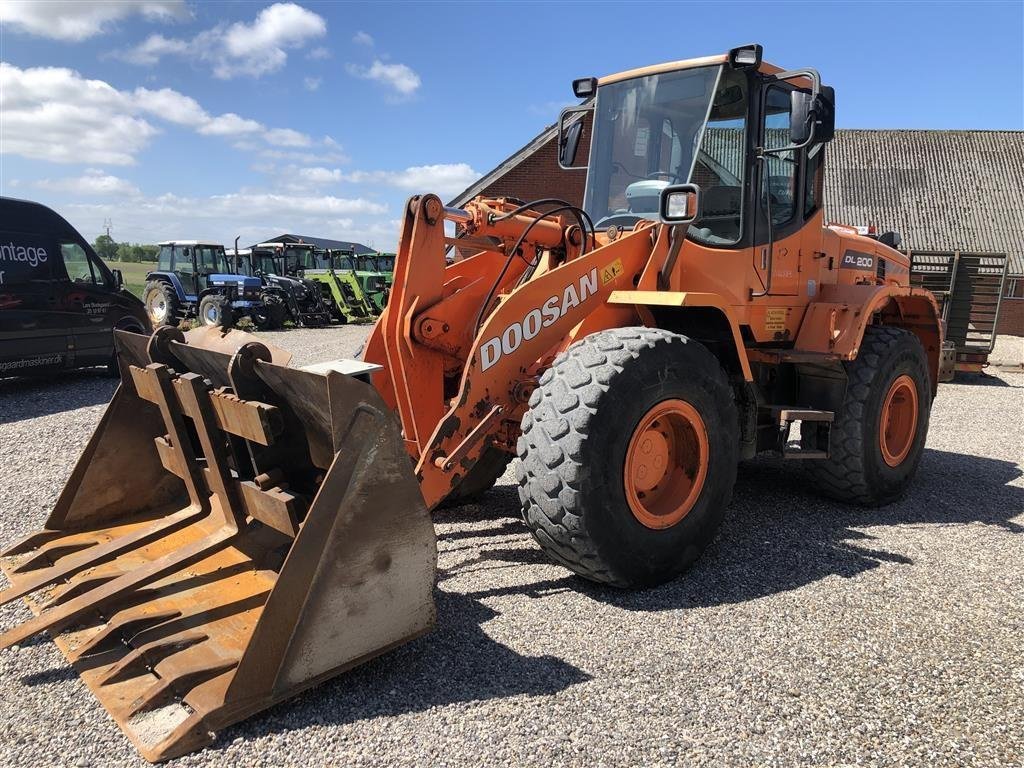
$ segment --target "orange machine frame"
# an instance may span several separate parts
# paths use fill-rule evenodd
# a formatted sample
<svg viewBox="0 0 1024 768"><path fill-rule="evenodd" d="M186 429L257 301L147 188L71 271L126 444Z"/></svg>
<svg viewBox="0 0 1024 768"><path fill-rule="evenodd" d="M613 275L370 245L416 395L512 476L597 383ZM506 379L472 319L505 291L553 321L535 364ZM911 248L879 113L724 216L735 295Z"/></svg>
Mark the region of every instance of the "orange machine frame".
<svg viewBox="0 0 1024 768"><path fill-rule="evenodd" d="M427 506L437 505L458 484L489 444L513 452L520 422L537 379L558 353L580 337L608 328L654 323L653 307L706 307L720 313L728 324L741 377L750 382L753 364L847 361L856 357L866 326L875 321L907 327L919 335L929 356L933 388L937 382L942 333L936 302L929 292L908 286L909 263L903 254L845 227L823 227L820 212L797 233L775 244L781 256L771 267L778 292L751 299L751 291L762 283L754 262L759 247L723 252L686 240L668 275L668 285L658 289L657 279L669 256L670 226L644 221L614 239L604 232L588 238L562 218L525 211L509 216L516 206L503 199L475 199L463 209L446 209L434 194L409 200L395 264L395 289L367 344L363 359L383 365L373 383L400 418L407 450L416 462L416 472ZM458 244L471 243L484 250L447 266L444 250L457 241L444 237L445 218L458 221L465 234ZM839 258L847 250L887 260L887 277L839 267ZM522 238L518 252L509 251Z"/></svg>

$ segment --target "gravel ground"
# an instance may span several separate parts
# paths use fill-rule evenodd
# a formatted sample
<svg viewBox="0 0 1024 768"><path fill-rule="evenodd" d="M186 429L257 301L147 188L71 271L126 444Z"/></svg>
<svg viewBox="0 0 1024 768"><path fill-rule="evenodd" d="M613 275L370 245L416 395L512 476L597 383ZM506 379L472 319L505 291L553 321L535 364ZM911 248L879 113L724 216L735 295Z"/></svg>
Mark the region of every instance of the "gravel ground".
<svg viewBox="0 0 1024 768"><path fill-rule="evenodd" d="M176 766L339 765L693 765L697 766L820 765L1020 766L1024 753L1024 374L1003 371L940 387L921 471L909 499L881 510L861 510L826 502L809 492L796 465L764 460L744 464L730 511L717 539L692 571L674 584L638 594L597 588L548 563L518 521L516 490L510 471L481 504L446 510L437 516L440 540L439 623L434 633L222 733L216 747L172 763ZM10 541L40 526L114 388L110 379L81 372L48 382L0 382L0 498L3 502L0 541ZM0 655L0 765L144 765L50 642L38 640ZM268 333L301 363L352 354L365 328ZM0 629L28 613L20 604L2 609Z"/></svg>
<svg viewBox="0 0 1024 768"><path fill-rule="evenodd" d="M1024 368L1024 338L1017 336L1000 335L996 338L993 350L989 357L990 365L1005 368Z"/></svg>

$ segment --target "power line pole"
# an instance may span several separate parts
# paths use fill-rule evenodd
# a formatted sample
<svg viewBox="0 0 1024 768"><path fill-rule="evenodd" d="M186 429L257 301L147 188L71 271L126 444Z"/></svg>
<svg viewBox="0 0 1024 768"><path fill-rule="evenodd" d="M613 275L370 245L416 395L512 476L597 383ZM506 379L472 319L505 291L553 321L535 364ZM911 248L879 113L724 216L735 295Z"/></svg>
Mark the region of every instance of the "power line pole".
<svg viewBox="0 0 1024 768"><path fill-rule="evenodd" d="M112 221L109 217L104 220L104 225L105 232L107 237L110 238L110 234L112 226Z"/></svg>

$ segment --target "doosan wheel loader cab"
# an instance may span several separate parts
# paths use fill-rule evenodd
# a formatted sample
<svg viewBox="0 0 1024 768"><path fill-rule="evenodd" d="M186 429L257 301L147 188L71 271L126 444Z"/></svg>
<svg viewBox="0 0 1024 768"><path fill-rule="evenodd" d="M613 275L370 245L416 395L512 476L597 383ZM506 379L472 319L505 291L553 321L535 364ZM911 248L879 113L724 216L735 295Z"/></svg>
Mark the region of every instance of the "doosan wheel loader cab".
<svg viewBox="0 0 1024 768"><path fill-rule="evenodd" d="M143 298L146 310L153 327L176 326L183 320L196 316L203 325L231 327L236 316L251 314L260 307L260 281L256 278L234 273L222 244L192 240L175 240L159 243L158 268L147 274Z"/></svg>
<svg viewBox="0 0 1024 768"><path fill-rule="evenodd" d="M813 70L784 72L762 62L760 46L575 82L575 94L592 102L562 115L559 159L572 168L584 134L590 147L584 205L549 198L528 203L483 197L450 209L434 194L415 195L404 209L391 296L358 361L338 360L291 368L288 354L239 331L158 329L153 337L117 332L121 384L43 529L7 550L0 563L11 583L0 604L25 596L36 617L0 635L0 648L49 630L59 647L145 758L163 760L210 744L216 731L430 630L435 620L436 539L427 510L490 487L514 455L524 521L551 560L592 581L630 589L663 582L685 571L712 540L729 503L740 459L764 450L804 461L819 491L851 503L882 505L906 492L922 457L943 335L934 296L908 284L906 256L849 228L822 225L822 168L832 125L831 95ZM479 251L448 265L445 253L452 244ZM448 220L461 229L458 241L445 233Z"/></svg>

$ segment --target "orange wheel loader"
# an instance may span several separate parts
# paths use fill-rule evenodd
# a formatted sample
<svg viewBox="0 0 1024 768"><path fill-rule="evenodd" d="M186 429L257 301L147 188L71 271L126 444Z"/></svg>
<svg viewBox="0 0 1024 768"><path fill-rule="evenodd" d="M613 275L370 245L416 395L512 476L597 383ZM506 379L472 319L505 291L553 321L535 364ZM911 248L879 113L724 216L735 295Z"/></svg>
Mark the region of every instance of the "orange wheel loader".
<svg viewBox="0 0 1024 768"><path fill-rule="evenodd" d="M431 629L437 548L429 510L487 489L514 459L524 521L548 556L584 578L628 589L673 579L695 561L714 536L731 496L739 460L769 451L803 463L820 492L847 503L886 504L908 489L921 458L942 358L943 331L933 295L909 285L907 257L878 240L823 222L822 179L834 122L833 93L812 69L784 71L763 61L760 46L743 46L727 53L574 81L574 93L585 101L560 116L559 162L588 172L583 206L557 200L475 199L462 209L446 208L434 194L414 196L405 209L390 301L368 339L362 358L291 368L287 353L238 331L160 329L152 336L117 334L122 382L43 530L6 550L1 563L10 583L0 603L24 596L36 616L0 636L6 647L46 630L144 757L157 762L210 744L218 730ZM590 159L576 165L584 142ZM445 262L452 247L465 257Z"/></svg>

